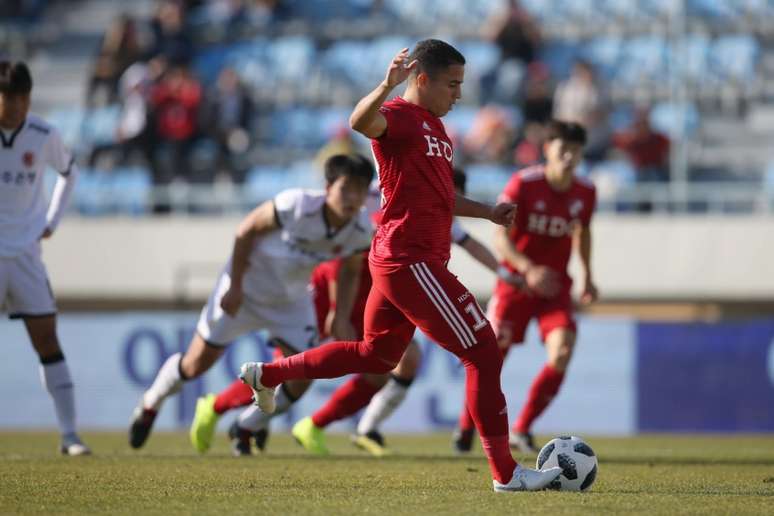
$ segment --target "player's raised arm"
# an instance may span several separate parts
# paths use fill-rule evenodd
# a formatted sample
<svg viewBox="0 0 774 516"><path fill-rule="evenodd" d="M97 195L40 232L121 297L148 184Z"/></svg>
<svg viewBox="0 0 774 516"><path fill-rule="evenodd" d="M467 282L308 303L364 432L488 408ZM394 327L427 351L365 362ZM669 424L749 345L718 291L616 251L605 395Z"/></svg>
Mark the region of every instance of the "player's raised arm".
<svg viewBox="0 0 774 516"><path fill-rule="evenodd" d="M349 120L351 128L370 138L378 138L383 135L387 127L387 122L384 116L378 111L392 90L399 84L406 80L417 64L416 60L408 63L409 52L408 48L404 48L394 57L389 66L384 80L371 92L359 101L352 113Z"/></svg>
<svg viewBox="0 0 774 516"><path fill-rule="evenodd" d="M248 266L249 256L257 237L279 227L275 209L275 204L273 200L269 200L260 205L244 218L238 227L234 243L230 275L231 275L231 285L221 301L221 307L229 315L235 315L241 305L243 296L242 289L242 281Z"/></svg>

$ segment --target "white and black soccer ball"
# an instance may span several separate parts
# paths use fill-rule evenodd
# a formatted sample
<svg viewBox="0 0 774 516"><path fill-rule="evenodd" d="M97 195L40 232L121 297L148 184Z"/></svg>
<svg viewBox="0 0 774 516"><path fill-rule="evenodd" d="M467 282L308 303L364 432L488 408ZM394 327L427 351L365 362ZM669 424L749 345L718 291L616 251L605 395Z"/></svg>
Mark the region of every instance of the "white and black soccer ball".
<svg viewBox="0 0 774 516"><path fill-rule="evenodd" d="M598 462L595 453L587 443L577 436L562 436L550 440L539 452L536 464L537 469L542 469L559 466L562 470L562 474L549 485L549 489L568 491L585 491L589 489L596 479L598 468Z"/></svg>

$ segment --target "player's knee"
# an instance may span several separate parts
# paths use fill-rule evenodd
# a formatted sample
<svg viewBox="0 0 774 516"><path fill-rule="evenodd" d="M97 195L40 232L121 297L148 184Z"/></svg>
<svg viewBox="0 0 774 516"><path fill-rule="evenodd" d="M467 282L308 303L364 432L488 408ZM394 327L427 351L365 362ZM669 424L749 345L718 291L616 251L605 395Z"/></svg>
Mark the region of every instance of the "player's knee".
<svg viewBox="0 0 774 516"><path fill-rule="evenodd" d="M412 341L397 366L393 371L394 374L402 378L411 378L415 377L419 368L421 361L421 352L418 345Z"/></svg>
<svg viewBox="0 0 774 516"><path fill-rule="evenodd" d="M363 372L374 374L387 374L395 368L400 360L401 356L392 351L392 346L384 345L374 346L372 342L362 341L358 343L359 354L364 360L364 365L367 369Z"/></svg>
<svg viewBox="0 0 774 516"><path fill-rule="evenodd" d="M567 368L573 355L574 343L572 340L568 340L561 343L555 348L554 352L549 354L549 363L556 371L564 372Z"/></svg>

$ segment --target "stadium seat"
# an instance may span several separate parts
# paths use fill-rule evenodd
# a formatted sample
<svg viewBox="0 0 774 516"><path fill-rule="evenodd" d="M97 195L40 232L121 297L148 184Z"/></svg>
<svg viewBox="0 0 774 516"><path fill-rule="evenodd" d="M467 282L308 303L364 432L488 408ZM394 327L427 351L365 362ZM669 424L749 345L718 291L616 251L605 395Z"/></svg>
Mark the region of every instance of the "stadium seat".
<svg viewBox="0 0 774 516"><path fill-rule="evenodd" d="M608 80L612 79L618 66L621 53L622 43L621 39L615 36L602 36L595 38L585 45L581 51L581 56L586 60L593 64L603 78Z"/></svg>
<svg viewBox="0 0 774 516"><path fill-rule="evenodd" d="M110 192L112 203L120 214L140 215L147 214L152 188L152 183L150 170L140 167L116 168L106 176L110 179Z"/></svg>
<svg viewBox="0 0 774 516"><path fill-rule="evenodd" d="M728 79L744 82L755 78L757 63L760 52L760 45L754 37L749 35L728 35L719 37L714 43L710 52L712 68L721 80Z"/></svg>
<svg viewBox="0 0 774 516"><path fill-rule="evenodd" d="M624 46L620 60L620 65L616 71L617 80L626 85L636 85L644 81L666 81L666 68L667 48L664 40L658 36L640 36L627 41Z"/></svg>
<svg viewBox="0 0 774 516"><path fill-rule="evenodd" d="M685 104L680 104L668 102L663 102L654 106L650 114L650 123L653 128L663 133L668 135L673 139L679 139L685 136L690 136L695 132L699 125L699 115L698 111L694 105L689 103Z"/></svg>

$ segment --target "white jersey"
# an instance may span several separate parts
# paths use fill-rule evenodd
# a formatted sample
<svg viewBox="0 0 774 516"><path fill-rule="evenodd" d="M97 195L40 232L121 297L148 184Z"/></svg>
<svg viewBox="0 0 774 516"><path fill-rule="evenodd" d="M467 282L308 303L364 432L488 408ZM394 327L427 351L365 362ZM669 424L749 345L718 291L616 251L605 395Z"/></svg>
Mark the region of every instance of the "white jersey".
<svg viewBox="0 0 774 516"><path fill-rule="evenodd" d="M297 189L290 189L280 193L274 198L275 216L280 229L258 238L249 258L249 266L243 279L243 291L251 301L261 303L291 303L309 295L308 284L313 268L321 262L362 252L369 248L373 231L367 210L363 208L350 222L337 230L330 227L324 213L326 192Z"/></svg>
<svg viewBox="0 0 774 516"><path fill-rule="evenodd" d="M464 230L458 220L455 217L452 222L451 231L451 239L454 244L461 245L469 238L469 234Z"/></svg>
<svg viewBox="0 0 774 516"><path fill-rule="evenodd" d="M57 130L39 117L30 114L20 128L11 133L0 130L0 138L2 145L0 149L0 257L11 257L20 255L39 238L47 226L47 198L44 187L43 177L47 166L51 167L64 177L70 175L73 165L73 159L70 153L65 147Z"/></svg>

